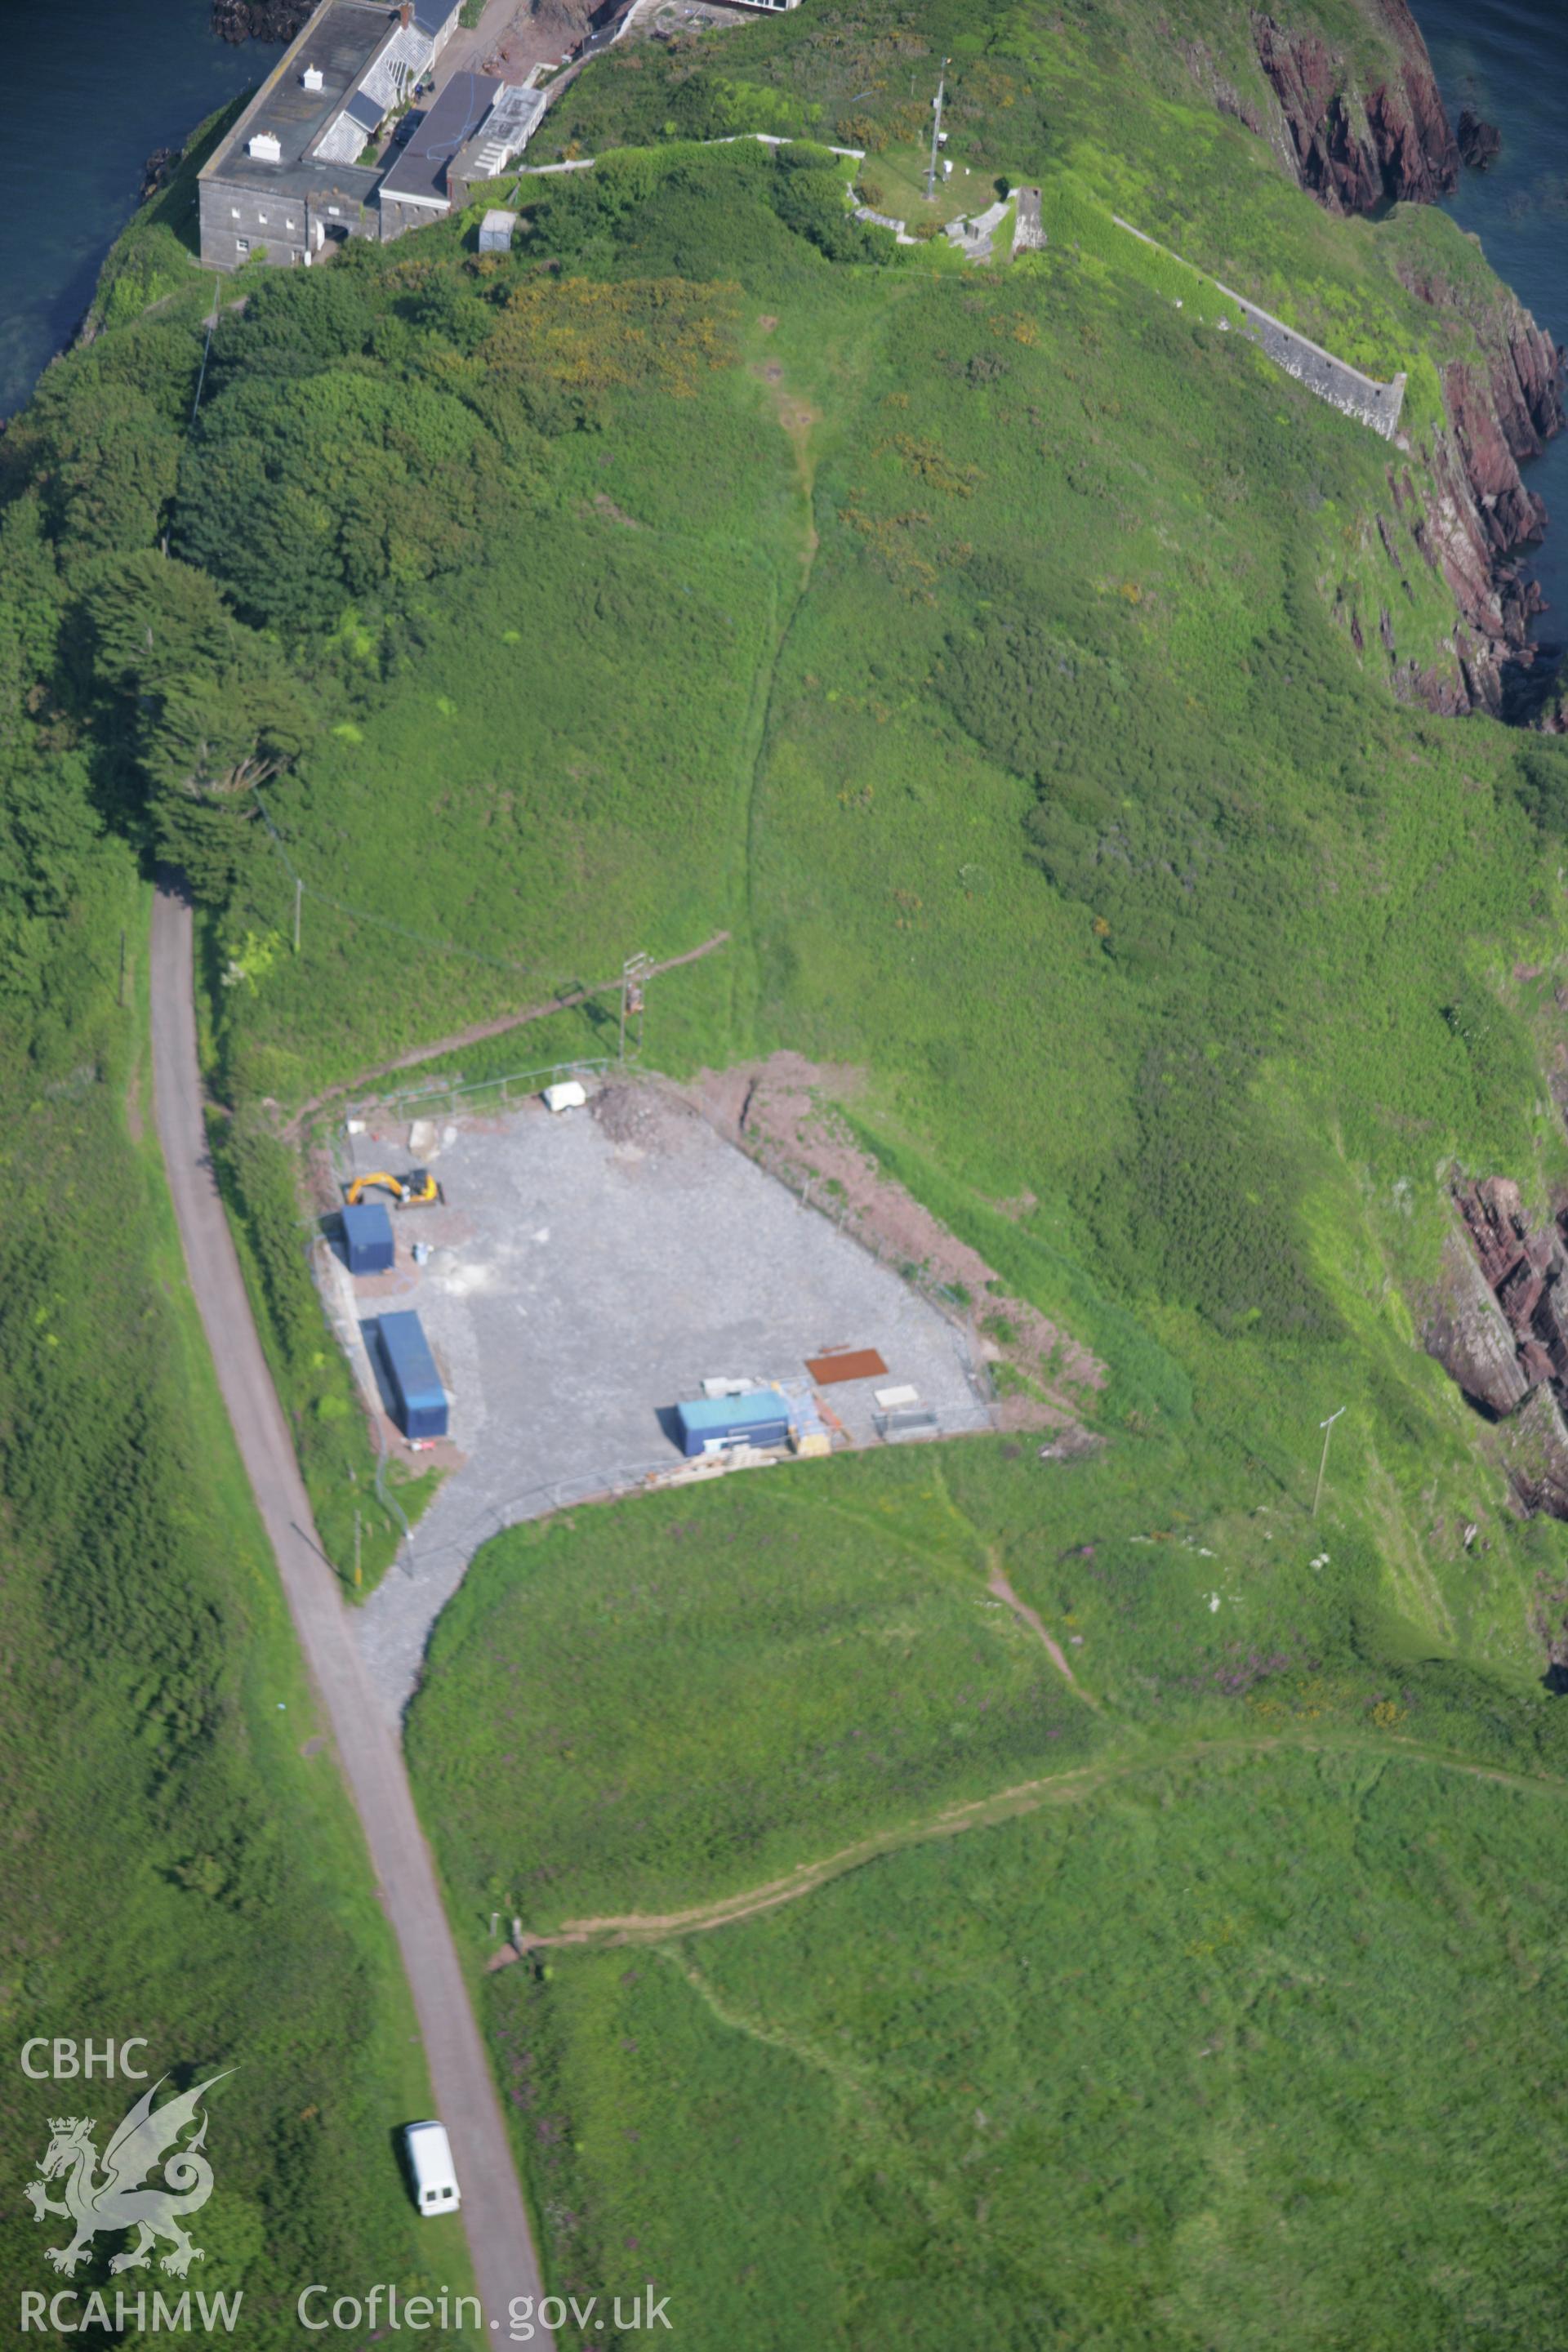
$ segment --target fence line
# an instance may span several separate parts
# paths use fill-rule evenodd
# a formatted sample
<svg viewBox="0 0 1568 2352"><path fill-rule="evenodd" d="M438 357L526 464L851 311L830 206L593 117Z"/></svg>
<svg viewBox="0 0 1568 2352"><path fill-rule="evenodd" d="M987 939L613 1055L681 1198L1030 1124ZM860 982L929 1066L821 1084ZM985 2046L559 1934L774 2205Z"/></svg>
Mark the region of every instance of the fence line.
<svg viewBox="0 0 1568 2352"><path fill-rule="evenodd" d="M966 1408L931 1409L915 1417L896 1412L874 1414L872 1426L884 1444L995 1429L995 1388L989 1368L971 1349L973 1325L961 1293L935 1279L927 1267L893 1251L851 1218L847 1197L839 1199L834 1218L825 1191L814 1202L811 1193L823 1181L798 1169L777 1145L742 1133L736 1140L758 1170L796 1194L803 1209L816 1208L844 1234L939 1311L963 1343L957 1352L973 1402ZM416 1554L423 1563L454 1551L468 1560L481 1543L516 1525L579 1505L668 1487L678 1475L668 1457L574 1480L539 1482L501 1504L486 1504L463 1531L424 1549L384 1485L385 1443L379 1414L373 1414L382 1457L377 1469L377 1491L403 1521L405 1536L399 1560L405 1575L416 1574ZM412 1090L344 1108L348 1115L365 1108L394 1118L495 1091L505 1104L509 1086L536 1091L540 1080L635 1066L608 1056L591 1061L551 1064L522 1073ZM341 1137L334 1135L331 1150L341 1173ZM322 1303L331 1324L330 1305L322 1292Z"/></svg>
<svg viewBox="0 0 1568 2352"><path fill-rule="evenodd" d="M344 1117L358 1117L370 1112L396 1118L416 1111L426 1115L437 1104L449 1104L456 1112L479 1107L463 1098L496 1092L504 1106L513 1099L508 1088L521 1089L524 1095L540 1091L542 1084L623 1068L635 1069L640 1066L638 1056L629 1055L623 1059L616 1055L564 1060L499 1076L463 1080L460 1076L450 1081L436 1079L389 1095L373 1096L343 1103Z"/></svg>
<svg viewBox="0 0 1568 2352"><path fill-rule="evenodd" d="M668 1456L662 1463L623 1468L572 1481L543 1481L499 1505L485 1505L465 1529L429 1548L420 1548L416 1538L410 1538L410 1553L417 1550L420 1560L428 1561L450 1551L468 1559L480 1543L507 1531L510 1527L593 1500L608 1500L647 1488L651 1480L668 1475L673 1466Z"/></svg>
<svg viewBox="0 0 1568 2352"><path fill-rule="evenodd" d="M826 1181L795 1167L777 1144L751 1138L742 1132L739 1146L763 1171L797 1194L805 1207L815 1207L859 1246L927 1298L948 1320L968 1333L971 1327L964 1296L949 1285L939 1283L925 1265L896 1252L850 1217L850 1204L846 1195L838 1200L835 1215L826 1191ZM811 1195L818 1186L823 1187L816 1201Z"/></svg>

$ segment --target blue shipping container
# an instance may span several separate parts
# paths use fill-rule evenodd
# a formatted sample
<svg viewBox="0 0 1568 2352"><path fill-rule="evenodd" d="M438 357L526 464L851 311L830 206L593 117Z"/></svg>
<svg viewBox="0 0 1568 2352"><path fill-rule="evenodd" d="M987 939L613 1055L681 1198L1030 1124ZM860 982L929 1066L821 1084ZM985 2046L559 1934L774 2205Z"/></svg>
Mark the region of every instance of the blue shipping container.
<svg viewBox="0 0 1568 2352"><path fill-rule="evenodd" d="M429 1440L447 1434L447 1401L416 1311L405 1310L381 1316L378 1327L382 1354L398 1407L398 1417L405 1436L411 1440Z"/></svg>
<svg viewBox="0 0 1568 2352"><path fill-rule="evenodd" d="M710 1446L742 1443L759 1446L780 1445L787 1440L790 1425L789 1402L777 1388L771 1387L744 1395L683 1402L677 1407L685 1455L700 1456Z"/></svg>
<svg viewBox="0 0 1568 2352"><path fill-rule="evenodd" d="M392 1270L395 1261L395 1244L390 1216L384 1203L370 1202L343 1207L342 1217L348 1268L352 1275L367 1275Z"/></svg>

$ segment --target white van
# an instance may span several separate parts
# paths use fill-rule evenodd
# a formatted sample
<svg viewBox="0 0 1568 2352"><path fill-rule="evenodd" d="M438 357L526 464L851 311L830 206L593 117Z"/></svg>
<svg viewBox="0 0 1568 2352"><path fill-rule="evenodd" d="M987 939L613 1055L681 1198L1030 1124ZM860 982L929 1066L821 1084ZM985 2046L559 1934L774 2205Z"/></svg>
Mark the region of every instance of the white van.
<svg viewBox="0 0 1568 2352"><path fill-rule="evenodd" d="M405 2126L405 2144L413 2178L416 2205L422 2216L429 2219L438 2214L456 2212L460 2207L460 2197L447 2131L438 2121L422 2121Z"/></svg>

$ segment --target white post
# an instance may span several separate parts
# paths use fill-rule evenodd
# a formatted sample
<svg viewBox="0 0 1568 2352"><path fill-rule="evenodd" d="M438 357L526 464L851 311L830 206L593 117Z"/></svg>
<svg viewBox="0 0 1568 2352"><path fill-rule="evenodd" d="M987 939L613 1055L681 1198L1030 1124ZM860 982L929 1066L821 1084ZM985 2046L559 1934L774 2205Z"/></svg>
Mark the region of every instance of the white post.
<svg viewBox="0 0 1568 2352"><path fill-rule="evenodd" d="M1320 1424L1324 1433L1323 1445L1311 1513L1314 1520L1317 1515L1325 1476L1330 1440L1333 1424L1342 1414L1346 1409L1342 1407Z"/></svg>

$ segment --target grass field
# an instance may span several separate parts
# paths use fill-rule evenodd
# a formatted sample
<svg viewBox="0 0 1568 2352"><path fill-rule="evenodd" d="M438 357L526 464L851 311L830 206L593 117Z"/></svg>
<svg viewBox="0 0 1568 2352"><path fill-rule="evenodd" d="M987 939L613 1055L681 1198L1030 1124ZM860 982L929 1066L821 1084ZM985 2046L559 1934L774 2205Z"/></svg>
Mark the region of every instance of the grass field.
<svg viewBox="0 0 1568 2352"><path fill-rule="evenodd" d="M1012 1440L983 1439L848 1457L689 1494L634 1500L515 1529L486 1547L440 1623L408 1728L410 1759L463 1932L487 1951L495 1913L543 1935L585 1921L715 1905L841 1850L1091 1760L1247 1736L1381 1732L1525 1774L1563 1769L1568 1727L1531 1682L1523 1654L1484 1681L1462 1657L1487 1645L1484 1617L1461 1618L1464 1577L1516 1593L1531 1546L1487 1521L1488 1554L1447 1564L1432 1546L1425 1587L1413 1593L1379 1563L1376 1517L1338 1498L1313 1522L1309 1483L1196 1433L1118 1444L1091 1458L1048 1464ZM1072 1665L1070 1683L995 1583L1037 1612ZM1430 1621L1441 1612L1460 1619L1467 1642Z"/></svg>
<svg viewBox="0 0 1568 2352"><path fill-rule="evenodd" d="M1560 1987L1562 1781L1509 1789L1439 1765L1328 1741L1319 1749L1247 1749L1107 1775L1067 1804L885 1859L773 1914L710 1934L597 1953L552 1952L548 1978L508 1970L489 1990L491 2037L519 2134L558 2223L557 2275L631 2292L653 2277L690 2347L1047 2346L1135 2352L1428 2346L1538 2347L1559 2332L1563 2305L1551 2218L1565 2151L1563 2101L1549 2087L1568 2021Z"/></svg>
<svg viewBox="0 0 1568 2352"><path fill-rule="evenodd" d="M444 1621L408 1732L411 1760L461 1936L491 1948L486 1915L520 1913L536 1948L488 1983L486 2026L562 2291L658 2289L694 2345L943 2343L973 2327L1000 2343L1170 2347L1464 2342L1531 2346L1560 2305L1549 2250L1533 2222L1562 2159L1559 2106L1536 2097L1533 2052L1568 2031L1552 1959L1563 1928L1551 1864L1568 1786L1563 1718L1524 1674L1484 1675L1396 1609L1408 1595L1338 1501L1317 1522L1266 1463L1195 1436L1164 1435L1059 1465L997 1439L848 1459L517 1530L486 1549ZM1066 1648L1081 1696L987 1591L997 1568ZM1461 1585L1432 1547L1427 1607Z"/></svg>
<svg viewBox="0 0 1568 2352"><path fill-rule="evenodd" d="M850 1838L994 1789L1085 1750L1096 1736L1092 1708L1059 1678L1036 1639L987 1591L984 1557L968 1528L947 1518L941 1462L931 1454L834 1465L826 1477L736 1478L718 1496L675 1495L516 1530L489 1548L443 1618L408 1731L410 1759L470 1932L495 1908L541 1929L610 1909L657 1909L726 1894Z"/></svg>

